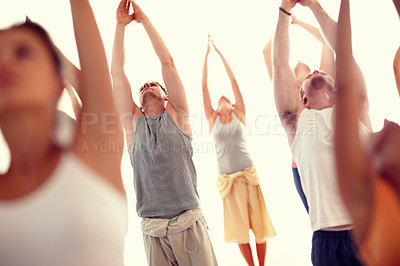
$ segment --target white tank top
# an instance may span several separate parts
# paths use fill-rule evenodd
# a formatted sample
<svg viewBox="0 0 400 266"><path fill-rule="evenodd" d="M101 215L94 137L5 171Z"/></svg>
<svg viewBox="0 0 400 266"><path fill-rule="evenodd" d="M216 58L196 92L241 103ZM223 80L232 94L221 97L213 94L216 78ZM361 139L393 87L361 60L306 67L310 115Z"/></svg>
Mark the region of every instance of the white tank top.
<svg viewBox="0 0 400 266"><path fill-rule="evenodd" d="M50 178L40 187L31 193L19 199L8 201L0 201L0 265L15 266L87 266L91 265L102 266L124 265L124 244L127 227L127 204L123 195L89 168L74 153L64 153Z"/></svg>
<svg viewBox="0 0 400 266"><path fill-rule="evenodd" d="M341 197L338 186L333 146L334 142L333 113L334 107L321 110L304 109L299 116L296 135L293 141L291 148L294 160L297 164L300 175L302 186L309 205L309 215L312 228L313 231L338 226L352 224L352 221ZM360 135L364 137L371 131L360 122Z"/></svg>

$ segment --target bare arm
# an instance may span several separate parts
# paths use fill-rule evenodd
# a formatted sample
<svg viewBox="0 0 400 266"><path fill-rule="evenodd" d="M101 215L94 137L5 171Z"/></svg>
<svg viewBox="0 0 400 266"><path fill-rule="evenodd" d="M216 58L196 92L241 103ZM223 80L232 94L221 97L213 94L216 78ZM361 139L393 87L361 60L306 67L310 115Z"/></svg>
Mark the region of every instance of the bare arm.
<svg viewBox="0 0 400 266"><path fill-rule="evenodd" d="M135 21L142 24L149 37L153 47L161 63L163 80L164 80L169 97L169 103L167 107L167 112L172 105L174 114L171 115L176 119L178 124L186 133L191 134L191 131L188 120L189 111L184 87L179 76L171 55L161 37L149 19L137 4L133 0L129 0L132 2L134 9Z"/></svg>
<svg viewBox="0 0 400 266"><path fill-rule="evenodd" d="M65 86L66 86L66 90L70 98L72 106L74 113L76 119L78 119L78 117L81 113L81 106L76 95L75 94L74 90L71 85L67 82Z"/></svg>
<svg viewBox="0 0 400 266"><path fill-rule="evenodd" d="M313 26L298 19L293 15L292 16L292 24L300 26L302 28L308 32L321 43L322 47L319 71L323 71L333 77L335 76L335 64L334 53L325 40L323 36L318 28Z"/></svg>
<svg viewBox="0 0 400 266"><path fill-rule="evenodd" d="M319 23L326 40L332 49L336 52L336 44L337 46L336 37L337 23L332 19L329 16L323 9L320 4L317 0L299 0L299 3L303 5L308 6L311 10ZM370 129L372 128L371 123L369 116L369 104L365 81L361 70L358 65L353 58L354 63L354 67L353 69L355 73L354 77L357 79L357 88L359 103L359 119Z"/></svg>
<svg viewBox="0 0 400 266"><path fill-rule="evenodd" d="M61 60L62 64L62 74L65 80L74 87L75 90L81 98L79 89L82 85L82 74L80 70L59 50L58 47L55 47Z"/></svg>
<svg viewBox="0 0 400 266"><path fill-rule="evenodd" d="M235 77L228 63L220 51L216 47L213 41L212 40L213 47L220 57L223 63L225 69L228 75L229 79L231 83L232 90L235 98L236 103L235 104L235 108L239 109L240 112L244 115L245 115L245 106L243 98L240 90Z"/></svg>
<svg viewBox="0 0 400 266"><path fill-rule="evenodd" d="M65 81L65 88L70 98L75 117L77 119L81 112L81 106L77 97L74 91L78 92L78 97L80 92L80 88L82 85L82 74L80 70L63 54L59 48L55 46L62 63L62 75Z"/></svg>
<svg viewBox="0 0 400 266"><path fill-rule="evenodd" d="M264 48L263 51L264 59L267 69L270 80L274 79L273 78L273 71L272 54L272 37L267 43Z"/></svg>
<svg viewBox="0 0 400 266"><path fill-rule="evenodd" d="M400 46L396 51L393 63L393 67L396 84L399 95L400 95Z"/></svg>
<svg viewBox="0 0 400 266"><path fill-rule="evenodd" d="M130 3L126 0L121 0L121 1L117 9L117 13L116 15L117 21L113 46L111 66L111 70L114 92L114 96L120 120L125 131L126 143L129 147L133 138L135 123L141 114L141 110L134 102L132 96L131 87L124 71L124 59L125 55L124 48L124 40L125 28L133 19L132 15L129 15L129 7Z"/></svg>
<svg viewBox="0 0 400 266"><path fill-rule="evenodd" d="M292 24L294 25L298 25L299 26L309 33L320 42L322 43L326 43L326 42L323 36L318 28L311 25L300 20L296 17L293 15L291 16L292 20Z"/></svg>
<svg viewBox="0 0 400 266"><path fill-rule="evenodd" d="M336 47L336 23L325 11L317 0L299 0L299 3L304 6L308 6L313 13L318 22L327 41L331 48L335 51Z"/></svg>
<svg viewBox="0 0 400 266"><path fill-rule="evenodd" d="M355 224L356 239L358 243L363 239L367 227L373 192L372 171L371 165L362 147L359 134L358 109L359 102L356 88L360 86L359 81L354 74L355 63L353 59L351 44L351 32L349 8L349 0L342 0L339 16L337 38L337 76L338 88L335 125L335 150L338 174L338 181L343 199L349 210Z"/></svg>
<svg viewBox="0 0 400 266"><path fill-rule="evenodd" d="M209 38L207 44L207 49L204 62L202 74L202 87L203 101L204 109L206 117L210 124L210 119L215 111L212 107L210 94L209 91L207 82L208 76L208 69L207 65L208 61L208 57L210 50L210 49Z"/></svg>
<svg viewBox="0 0 400 266"><path fill-rule="evenodd" d="M331 76L331 77L335 77L335 55L332 49L325 43L326 44L322 44L322 45L319 70L324 72Z"/></svg>
<svg viewBox="0 0 400 266"><path fill-rule="evenodd" d="M123 135L116 112L116 108L113 99L111 82L105 52L91 7L87 0L70 0L75 35L78 51L82 73L82 86L80 87L82 104L82 114L78 118L78 127L77 134L74 145L74 151L87 165L100 174L113 185L122 192L124 191L120 170L120 164L122 155ZM93 145L94 143L116 147L105 152L98 151Z"/></svg>
<svg viewBox="0 0 400 266"><path fill-rule="evenodd" d="M395 6L397 12L400 17L400 0L393 0L393 2Z"/></svg>
<svg viewBox="0 0 400 266"><path fill-rule="evenodd" d="M292 70L289 65L290 46L289 33L289 16L279 10L279 14L277 26L274 38L273 55L273 67L274 79L273 77L275 102L278 113L283 126L288 136L289 144L290 146L292 142L296 131L298 114L306 107L298 100L296 91L296 81ZM283 0L281 7L289 12L295 5L296 1Z"/></svg>

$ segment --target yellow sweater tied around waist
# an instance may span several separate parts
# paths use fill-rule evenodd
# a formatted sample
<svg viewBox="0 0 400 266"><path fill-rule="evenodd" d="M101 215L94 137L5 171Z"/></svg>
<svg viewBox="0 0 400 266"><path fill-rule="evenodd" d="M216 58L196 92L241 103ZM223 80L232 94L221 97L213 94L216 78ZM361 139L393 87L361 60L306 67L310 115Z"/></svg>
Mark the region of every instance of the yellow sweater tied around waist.
<svg viewBox="0 0 400 266"><path fill-rule="evenodd" d="M250 167L245 169L231 174L220 174L218 175L216 185L218 190L222 197L223 198L224 198L228 197L232 188L232 186L235 181L240 182L242 182L255 186L259 185L259 178L257 174L256 168L253 166Z"/></svg>

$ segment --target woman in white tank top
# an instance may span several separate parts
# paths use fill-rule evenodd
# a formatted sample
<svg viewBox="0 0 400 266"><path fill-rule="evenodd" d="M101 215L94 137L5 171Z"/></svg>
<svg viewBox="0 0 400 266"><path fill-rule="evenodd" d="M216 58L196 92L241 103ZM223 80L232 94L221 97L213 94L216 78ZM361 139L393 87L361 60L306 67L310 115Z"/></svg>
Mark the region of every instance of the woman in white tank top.
<svg viewBox="0 0 400 266"><path fill-rule="evenodd" d="M82 110L77 119L76 133L72 143L63 149L52 141L57 104L64 86L60 72L61 66L57 52L44 29L37 24L30 21L0 31L0 127L10 150L11 162L8 171L0 176L0 265L17 266L78 265L123 265L124 242L127 223L127 209L124 189L120 171L120 163L123 146L123 137L113 101L111 83L105 53L90 5L87 0L70 0L77 46L82 70L78 77L79 93L82 103Z"/></svg>
<svg viewBox="0 0 400 266"><path fill-rule="evenodd" d="M217 188L222 197L224 213L224 241L237 243L244 258L249 265L254 265L252 251L249 242L249 229L253 231L256 242L259 265L264 265L266 253L266 241L276 234L267 210L259 182L259 178L256 170L252 162L251 157L247 150L246 138L244 130L245 124L245 105L239 88L234 75L227 62L215 45L209 36L203 71L202 84L204 109L215 144L216 148L219 174L217 180ZM219 99L217 111L212 108L210 95L207 83L207 62L211 44L220 57L231 82L232 89L236 102L234 105L224 95Z"/></svg>

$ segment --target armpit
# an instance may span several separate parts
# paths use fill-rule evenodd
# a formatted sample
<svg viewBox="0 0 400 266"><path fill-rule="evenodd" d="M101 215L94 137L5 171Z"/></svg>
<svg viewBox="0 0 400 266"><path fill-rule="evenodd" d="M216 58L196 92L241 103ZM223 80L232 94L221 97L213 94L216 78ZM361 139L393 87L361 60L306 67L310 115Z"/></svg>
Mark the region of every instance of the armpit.
<svg viewBox="0 0 400 266"><path fill-rule="evenodd" d="M298 116L297 112L291 111L285 111L284 113L280 114L281 120L284 125L284 127L290 127L291 130L296 130L297 124Z"/></svg>

